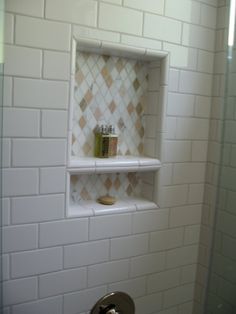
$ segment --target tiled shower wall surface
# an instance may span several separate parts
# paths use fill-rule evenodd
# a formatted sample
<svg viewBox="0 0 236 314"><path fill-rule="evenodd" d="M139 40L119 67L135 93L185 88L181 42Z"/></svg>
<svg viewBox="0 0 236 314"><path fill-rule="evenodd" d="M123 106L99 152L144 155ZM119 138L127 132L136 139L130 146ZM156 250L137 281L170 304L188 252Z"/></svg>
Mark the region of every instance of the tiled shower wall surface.
<svg viewBox="0 0 236 314"><path fill-rule="evenodd" d="M105 1L77 0L6 0L6 43L4 111L4 168L3 173L4 217L3 240L4 292L5 314L48 313L78 314L88 311L99 297L112 290L126 290L135 300L138 313L191 314L194 303L195 276L197 263L208 137L211 100L217 1L213 0L164 0L157 1L109 0ZM77 219L67 219L65 209L65 178L69 96L71 35L154 49L169 51L171 63L167 112L167 131L165 138L161 176L161 206L159 210Z"/></svg>

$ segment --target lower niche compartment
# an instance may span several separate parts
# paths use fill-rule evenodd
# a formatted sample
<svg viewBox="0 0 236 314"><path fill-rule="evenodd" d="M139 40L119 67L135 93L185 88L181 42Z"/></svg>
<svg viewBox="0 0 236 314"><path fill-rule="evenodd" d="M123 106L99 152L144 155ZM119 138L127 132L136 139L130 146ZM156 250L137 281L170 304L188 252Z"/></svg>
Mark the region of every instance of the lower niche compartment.
<svg viewBox="0 0 236 314"><path fill-rule="evenodd" d="M118 173L96 174L69 174L70 193L68 201L68 215L71 217L79 217L110 214L125 212L130 212L138 210L143 210L156 209L158 207L153 200L153 196L155 179L155 172L130 172L128 173ZM109 195L116 198L115 204L111 205L105 205L98 203L97 199L105 195Z"/></svg>

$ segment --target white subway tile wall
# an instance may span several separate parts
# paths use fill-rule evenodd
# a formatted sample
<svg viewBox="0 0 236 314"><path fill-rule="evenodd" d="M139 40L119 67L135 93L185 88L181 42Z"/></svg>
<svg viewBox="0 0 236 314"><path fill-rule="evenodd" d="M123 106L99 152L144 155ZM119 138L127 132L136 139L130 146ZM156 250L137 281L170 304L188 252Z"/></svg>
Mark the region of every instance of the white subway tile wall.
<svg viewBox="0 0 236 314"><path fill-rule="evenodd" d="M214 60L211 52L202 51L198 56L199 71L203 70L208 73L213 73L213 78L212 101L207 97L198 96L195 105L195 114L200 118L205 117L210 117L210 125L208 142L195 142L192 148L192 154L195 155L195 161L207 161L206 179L204 184L204 188L200 185L193 185L189 195L190 199L195 202L197 195L204 194L204 204L202 214L202 225L200 230L187 227L185 236L189 239L185 239L185 243L195 243L200 240L198 263L196 279L195 296L195 310L201 312L205 303L206 280L209 267L209 254L211 246L211 241L213 233L213 225L215 210L218 181L217 180L220 161L221 139L221 132L223 115L224 94L226 66L226 59L227 22L228 2L219 0L217 18L214 10L208 12L210 2L205 5L201 20L201 24L210 27L216 26L216 30ZM217 226L216 241L215 247L218 253L214 257L213 276L210 285L210 290L211 296L208 300L217 300L218 296L224 295L221 289L223 281L229 283L233 275L233 268L235 271L235 265L231 265L231 257L223 252L226 247L223 241L223 234L229 232L234 238L235 234L231 227L235 216L228 217L228 208L227 201L224 196L220 192L220 208L224 208L225 211L220 211L220 218L221 223ZM230 157L233 155L231 143L235 141L235 132L231 129L231 135L226 134L225 139L227 147L224 154L224 162L229 165ZM232 102L228 101L226 117L227 121L226 128L234 123L234 114L232 111ZM224 179L224 188L230 188L232 175L235 170L233 164ZM231 269L229 277L224 267L219 268L220 263L229 269ZM220 228L227 220L228 225L226 231ZM214 307L219 302L213 301L208 304ZM222 306L228 308L229 305L223 301ZM231 72L235 72L233 66ZM219 244L220 240L222 244L220 248ZM229 80L233 82L233 77ZM205 147L208 147L208 153ZM229 95L234 95L234 92ZM230 101L233 101L233 96Z"/></svg>
<svg viewBox="0 0 236 314"><path fill-rule="evenodd" d="M6 67L4 83L4 162L3 178L4 211L4 302L6 314L50 313L63 314L81 314L90 310L96 301L108 291L121 290L128 292L135 300L137 313L148 314L191 314L196 299L194 293L195 277L198 260L199 238L204 188L213 76L215 33L218 2L214 0L158 0L108 0L44 0L7 0L6 5L5 33L6 53ZM160 210L77 219L66 219L65 204L67 125L72 35L140 47L163 50L170 52L169 93L167 111L167 130L165 137L163 160L163 169L161 175ZM151 137L155 135L156 126L150 115L159 114L157 106L158 91L153 91L149 96L150 105L148 132ZM222 48L224 18L217 22L216 45ZM145 144L150 152L154 151L152 139L148 139ZM219 87L215 82L222 84L218 76L213 85ZM226 12L221 6L219 12ZM160 78L153 77L154 83ZM212 113L217 115L217 109Z"/></svg>

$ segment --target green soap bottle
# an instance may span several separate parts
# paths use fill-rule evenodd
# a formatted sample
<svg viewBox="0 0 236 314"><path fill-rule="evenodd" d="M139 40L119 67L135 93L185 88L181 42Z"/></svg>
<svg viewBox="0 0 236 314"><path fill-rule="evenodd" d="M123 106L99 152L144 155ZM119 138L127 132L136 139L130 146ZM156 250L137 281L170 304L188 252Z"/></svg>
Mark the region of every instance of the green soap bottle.
<svg viewBox="0 0 236 314"><path fill-rule="evenodd" d="M95 140L94 153L95 157L100 157L101 153L101 134L102 136L101 131L101 127L97 126L96 130L95 131Z"/></svg>

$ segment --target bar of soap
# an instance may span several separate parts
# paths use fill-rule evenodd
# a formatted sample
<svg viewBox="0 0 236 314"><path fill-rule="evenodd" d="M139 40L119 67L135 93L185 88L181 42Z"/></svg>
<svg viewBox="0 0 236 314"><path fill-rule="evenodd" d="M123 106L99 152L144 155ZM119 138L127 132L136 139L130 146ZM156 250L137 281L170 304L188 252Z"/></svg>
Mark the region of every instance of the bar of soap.
<svg viewBox="0 0 236 314"><path fill-rule="evenodd" d="M104 205L112 205L116 202L116 198L108 195L104 196L102 196L98 198L98 202Z"/></svg>

